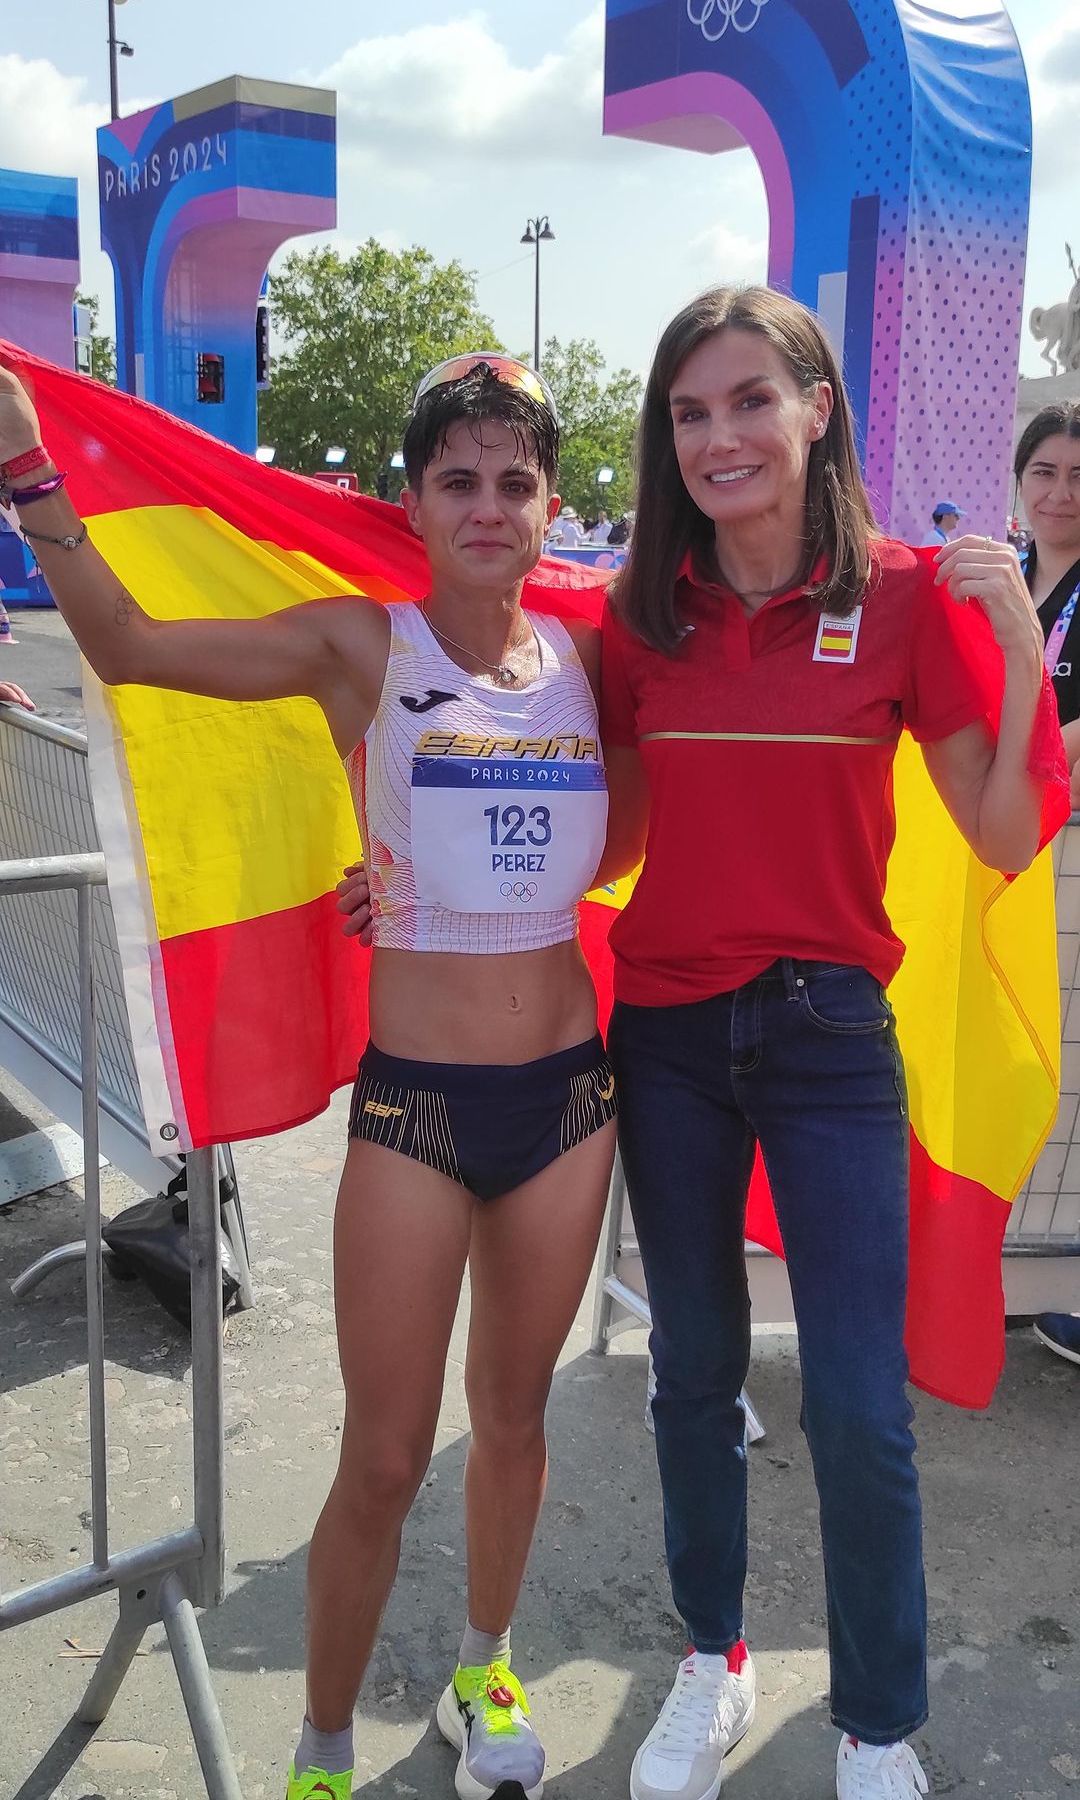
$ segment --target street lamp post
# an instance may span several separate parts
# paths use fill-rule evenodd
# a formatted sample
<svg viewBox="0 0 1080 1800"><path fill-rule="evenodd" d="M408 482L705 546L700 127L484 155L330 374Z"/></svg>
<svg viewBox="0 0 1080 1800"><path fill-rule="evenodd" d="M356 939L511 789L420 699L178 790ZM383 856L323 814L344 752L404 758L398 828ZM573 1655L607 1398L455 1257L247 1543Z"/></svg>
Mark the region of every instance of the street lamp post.
<svg viewBox="0 0 1080 1800"><path fill-rule="evenodd" d="M616 477L616 470L611 464L604 464L598 468L595 478L598 496L598 510L606 510L606 506L609 500L609 490Z"/></svg>
<svg viewBox="0 0 1080 1800"><path fill-rule="evenodd" d="M540 292L540 244L545 241L554 241L555 233L551 230L548 217L544 215L528 219L526 231L522 236L521 243L536 246L535 271L534 339L534 368L539 372L541 363Z"/></svg>
<svg viewBox="0 0 1080 1800"><path fill-rule="evenodd" d="M107 0L108 24L108 39L110 74L110 117L114 122L119 116L118 69L117 56L133 57L134 53L132 46L125 41L117 38L116 31L115 6L125 3L125 0Z"/></svg>

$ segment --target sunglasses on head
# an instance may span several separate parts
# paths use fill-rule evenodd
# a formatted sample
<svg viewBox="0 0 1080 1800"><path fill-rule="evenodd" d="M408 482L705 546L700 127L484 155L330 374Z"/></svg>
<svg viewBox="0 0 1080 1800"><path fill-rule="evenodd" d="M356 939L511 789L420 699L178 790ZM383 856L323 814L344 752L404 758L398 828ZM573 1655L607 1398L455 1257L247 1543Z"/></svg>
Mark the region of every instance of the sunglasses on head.
<svg viewBox="0 0 1080 1800"><path fill-rule="evenodd" d="M502 383L520 389L548 410L557 421L558 416L555 398L549 385L539 373L522 362L498 353L468 353L445 360L427 373L417 387L413 402L414 411L423 399L437 387L461 380L480 368L485 368Z"/></svg>

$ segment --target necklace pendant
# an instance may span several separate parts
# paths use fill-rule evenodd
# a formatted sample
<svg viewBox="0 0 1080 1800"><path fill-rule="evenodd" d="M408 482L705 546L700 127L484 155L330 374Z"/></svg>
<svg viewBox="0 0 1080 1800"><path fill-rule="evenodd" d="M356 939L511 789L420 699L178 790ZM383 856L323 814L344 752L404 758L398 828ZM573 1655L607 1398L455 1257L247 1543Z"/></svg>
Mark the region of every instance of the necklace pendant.
<svg viewBox="0 0 1080 1800"><path fill-rule="evenodd" d="M509 667L505 665L500 665L496 672L496 679L499 685L503 687L508 687L512 685L515 679L514 671Z"/></svg>

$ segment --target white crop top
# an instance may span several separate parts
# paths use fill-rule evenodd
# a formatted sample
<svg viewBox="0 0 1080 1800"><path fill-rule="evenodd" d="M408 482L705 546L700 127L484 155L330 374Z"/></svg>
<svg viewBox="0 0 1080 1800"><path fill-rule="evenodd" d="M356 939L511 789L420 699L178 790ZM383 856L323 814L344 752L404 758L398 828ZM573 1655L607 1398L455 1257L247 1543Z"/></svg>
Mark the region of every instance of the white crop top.
<svg viewBox="0 0 1080 1800"><path fill-rule="evenodd" d="M544 948L575 936L578 900L592 883L605 842L608 802L595 699L571 637L556 617L528 612L541 654L541 673L526 689L506 690L464 671L445 654L417 603L391 603L391 646L379 707L366 736L346 760L370 882L374 945L385 948L487 954Z"/></svg>

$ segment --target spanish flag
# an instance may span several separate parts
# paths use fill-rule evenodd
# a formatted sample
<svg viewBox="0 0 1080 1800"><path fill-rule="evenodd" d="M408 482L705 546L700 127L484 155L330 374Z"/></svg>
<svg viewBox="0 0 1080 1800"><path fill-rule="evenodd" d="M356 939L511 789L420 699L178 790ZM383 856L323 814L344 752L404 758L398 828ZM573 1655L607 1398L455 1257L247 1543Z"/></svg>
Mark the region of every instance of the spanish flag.
<svg viewBox="0 0 1080 1800"><path fill-rule="evenodd" d="M335 1088L352 1080L366 1034L365 952L342 935L333 892L342 868L361 848L347 783L320 710L306 698L247 705L131 686L104 689L87 670L85 692L96 815L106 857L150 1145L162 1151L272 1134L319 1113ZM913 1380L928 1391L967 1407L988 1404L1002 1364L1004 1339L1000 1255L1009 1207L1051 1130L1056 1110L1060 1036L1050 856L1011 882L975 861L933 791L915 746L905 739L896 764L898 830L886 900L909 953L892 990L911 1091L912 1201L909 1343ZM257 618L315 597L352 592L387 601L426 593L426 559L398 509L261 465L146 404L0 344L0 358L32 387L47 442L98 547L141 606L153 616ZM604 577L551 559L529 580L526 603L551 612L599 619ZM584 902L581 931L606 1018L612 994L606 929L633 879ZM1037 746L1047 839L1068 814L1068 789L1054 718ZM749 1235L779 1252L781 1246L761 1167L752 1187Z"/></svg>

